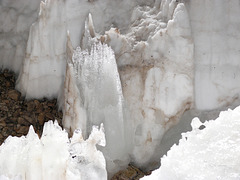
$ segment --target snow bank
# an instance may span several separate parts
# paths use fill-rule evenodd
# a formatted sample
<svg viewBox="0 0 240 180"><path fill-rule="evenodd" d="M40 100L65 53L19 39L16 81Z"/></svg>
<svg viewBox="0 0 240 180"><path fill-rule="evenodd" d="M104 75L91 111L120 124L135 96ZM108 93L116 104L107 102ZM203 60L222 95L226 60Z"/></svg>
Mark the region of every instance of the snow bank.
<svg viewBox="0 0 240 180"><path fill-rule="evenodd" d="M216 120L207 121L202 124L198 118L194 118L191 123L192 131L182 134L182 138L179 142L179 145L174 145L168 153L161 160L161 167L153 172L149 177L141 178L144 180L156 179L173 180L184 180L221 179L236 180L240 178L240 164L239 160L240 156L240 134L239 130L240 126L240 106L233 110L223 111Z"/></svg>
<svg viewBox="0 0 240 180"><path fill-rule="evenodd" d="M107 180L107 173L105 167L105 160L103 154L96 149L96 143L104 147L106 143L102 124L99 130L98 127L93 127L92 132L86 141L83 140L81 132L79 129L75 131L71 139L68 139L68 135L66 131L62 130L56 121L54 122L50 121L45 123L42 136L40 139L31 126L27 135L28 136L16 137L9 136L0 147L0 179L2 180L6 179L19 180L61 180L79 180L98 179Z"/></svg>

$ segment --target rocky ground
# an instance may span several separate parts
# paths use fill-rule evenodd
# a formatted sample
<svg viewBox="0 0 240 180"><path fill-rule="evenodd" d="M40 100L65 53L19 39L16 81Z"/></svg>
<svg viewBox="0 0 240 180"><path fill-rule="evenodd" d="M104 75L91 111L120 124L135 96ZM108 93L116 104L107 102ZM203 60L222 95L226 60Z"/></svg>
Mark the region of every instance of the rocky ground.
<svg viewBox="0 0 240 180"><path fill-rule="evenodd" d="M35 131L40 137L42 133L44 122L51 120L57 120L62 127L62 112L58 111L57 102L56 98L52 100L44 99L40 100L34 99L28 101L24 99L19 91L15 90L15 86L16 78L14 73L9 71L5 69L6 70L0 70L0 146L9 135L20 137L27 134L31 124L33 126ZM127 169L119 172L114 175L110 180L137 180L147 174L130 164Z"/></svg>
<svg viewBox="0 0 240 180"><path fill-rule="evenodd" d="M41 136L42 131L44 122L51 120L57 120L61 126L62 112L58 110L57 103L56 99L50 100L45 99L41 100L30 100L28 101L21 97L21 93L14 88L16 79L15 74L7 70L1 70L0 73L0 144L10 135L15 136L19 136L26 135L28 131L30 125L32 125L39 136Z"/></svg>

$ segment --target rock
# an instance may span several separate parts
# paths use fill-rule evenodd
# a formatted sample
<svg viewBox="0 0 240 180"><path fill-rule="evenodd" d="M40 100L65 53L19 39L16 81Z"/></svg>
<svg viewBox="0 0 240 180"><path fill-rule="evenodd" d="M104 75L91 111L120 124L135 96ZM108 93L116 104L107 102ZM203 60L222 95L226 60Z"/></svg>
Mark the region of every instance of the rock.
<svg viewBox="0 0 240 180"><path fill-rule="evenodd" d="M16 110L13 114L14 117L18 117L20 115L19 110Z"/></svg>
<svg viewBox="0 0 240 180"><path fill-rule="evenodd" d="M38 106L36 106L36 111L37 113L41 113L43 111L43 107L41 103L40 102Z"/></svg>
<svg viewBox="0 0 240 180"><path fill-rule="evenodd" d="M7 81L6 82L6 87L11 87L12 86L11 82Z"/></svg>
<svg viewBox="0 0 240 180"><path fill-rule="evenodd" d="M31 112L32 111L33 111L35 107L35 103L33 101L29 101L27 104L27 111Z"/></svg>
<svg viewBox="0 0 240 180"><path fill-rule="evenodd" d="M2 111L6 111L7 113L8 109L5 103L0 103L0 110Z"/></svg>
<svg viewBox="0 0 240 180"><path fill-rule="evenodd" d="M38 121L41 126L44 124L44 117L45 117L43 113L40 113L38 116Z"/></svg>
<svg viewBox="0 0 240 180"><path fill-rule="evenodd" d="M7 69L5 72L4 70L4 75L3 73L4 77L8 78L13 76L12 75L10 72L9 73Z"/></svg>
<svg viewBox="0 0 240 180"><path fill-rule="evenodd" d="M8 96L12 99L16 101L19 100L19 99L21 95L21 93L16 90L11 90L8 92Z"/></svg>
<svg viewBox="0 0 240 180"><path fill-rule="evenodd" d="M134 165L129 165L127 168L127 169L120 171L114 175L111 179L112 180L127 180L132 179L137 180L141 178L146 174L144 173L139 169L133 166Z"/></svg>
<svg viewBox="0 0 240 180"><path fill-rule="evenodd" d="M17 134L26 135L28 132L29 127L25 126L20 126L19 130L18 128L17 130Z"/></svg>
<svg viewBox="0 0 240 180"><path fill-rule="evenodd" d="M46 113L46 116L48 120L54 120L56 118L54 118L53 114L49 113Z"/></svg>
<svg viewBox="0 0 240 180"><path fill-rule="evenodd" d="M4 121L0 121L0 127L6 127L6 122Z"/></svg>
<svg viewBox="0 0 240 180"><path fill-rule="evenodd" d="M10 103L9 102L9 100L3 100L2 102L6 104Z"/></svg>
<svg viewBox="0 0 240 180"><path fill-rule="evenodd" d="M39 108L40 102L37 100L32 101L34 102L36 108Z"/></svg>
<svg viewBox="0 0 240 180"><path fill-rule="evenodd" d="M21 117L19 117L17 121L18 121L18 124L25 125L30 125L30 123L23 118Z"/></svg>
<svg viewBox="0 0 240 180"><path fill-rule="evenodd" d="M23 118L31 124L35 124L34 118L24 115Z"/></svg>
<svg viewBox="0 0 240 180"><path fill-rule="evenodd" d="M47 105L50 107L54 107L56 104L52 102L48 102Z"/></svg>

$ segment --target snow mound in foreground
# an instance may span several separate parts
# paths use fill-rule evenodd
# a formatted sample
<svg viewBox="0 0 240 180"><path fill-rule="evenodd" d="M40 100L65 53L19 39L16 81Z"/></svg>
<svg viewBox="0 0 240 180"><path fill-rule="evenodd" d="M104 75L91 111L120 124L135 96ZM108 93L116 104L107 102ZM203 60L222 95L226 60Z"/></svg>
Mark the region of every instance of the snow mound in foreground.
<svg viewBox="0 0 240 180"><path fill-rule="evenodd" d="M235 109L222 112L216 120L206 121L205 123L201 123L198 118L194 118L191 123L192 131L182 134L182 138L179 142L179 145L174 145L168 153L161 160L161 167L153 172L150 176L142 178L144 180L160 179L169 180L202 180L206 179L217 180L235 180L240 179L240 106Z"/></svg>
<svg viewBox="0 0 240 180"><path fill-rule="evenodd" d="M39 139L32 126L31 126L27 135L28 136L16 137L9 136L0 147L0 180L67 180L82 180L95 179L106 180L107 178L106 166L104 157L102 153L96 149L96 144L103 146L106 144L103 126L102 124L100 128L93 126L92 132L87 140L83 140L81 130L75 130L75 131L71 139L69 140L67 132L60 127L57 122L50 121L45 123L42 137Z"/></svg>

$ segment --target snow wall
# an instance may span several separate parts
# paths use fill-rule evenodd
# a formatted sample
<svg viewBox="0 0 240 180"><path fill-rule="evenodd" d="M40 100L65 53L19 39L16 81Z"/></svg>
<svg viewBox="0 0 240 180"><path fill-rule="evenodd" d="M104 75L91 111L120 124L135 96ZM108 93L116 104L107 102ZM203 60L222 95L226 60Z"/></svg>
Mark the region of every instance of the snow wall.
<svg viewBox="0 0 240 180"><path fill-rule="evenodd" d="M115 169L122 168L130 161L141 167L155 167L160 157L159 151L165 153L165 147L171 145L171 127L175 124L179 132L178 136L190 120L196 115L203 115L210 110L216 112L229 106L234 106L239 103L239 64L240 46L239 40L240 9L238 1L234 0L225 1L221 0L209 1L185 0L127 1L98 0L84 1L75 0L69 1L59 0L33 1L15 0L11 1L3 0L0 4L1 12L0 38L1 56L0 66L12 69L19 74L17 87L26 98L59 97L59 103L65 111L66 128L70 131L80 126L87 137L92 124L98 125L102 122L115 121L105 126L106 134L110 133L112 126L120 124L119 132L129 134L128 138L121 137L126 150L122 152L126 159L120 162L119 158L107 160L107 164L114 161ZM124 99L118 103L118 113L122 112L122 119L109 116L101 116L98 121L91 121L96 114L89 111L97 101L90 99L93 94L89 93L88 101L82 90L84 83L78 84L74 68L70 74L67 70L74 50L79 46L84 50L91 51L92 41L96 41L110 46L114 53L114 58L110 61L116 61L119 75L115 73L109 76L116 76L112 82L115 86L109 92L119 92L117 97ZM68 85L78 99L76 104L82 103L82 106L70 106L67 112L66 101L69 96L65 91ZM107 108L110 101L102 101ZM82 112L82 117L77 116L75 112ZM99 94L108 97L108 92ZM66 121L71 117L73 124ZM76 84L69 84L67 78ZM74 127L71 130L67 127ZM118 87L120 82L122 87ZM118 142L118 137L114 140Z"/></svg>

